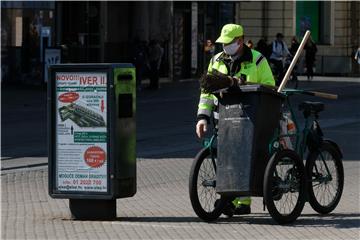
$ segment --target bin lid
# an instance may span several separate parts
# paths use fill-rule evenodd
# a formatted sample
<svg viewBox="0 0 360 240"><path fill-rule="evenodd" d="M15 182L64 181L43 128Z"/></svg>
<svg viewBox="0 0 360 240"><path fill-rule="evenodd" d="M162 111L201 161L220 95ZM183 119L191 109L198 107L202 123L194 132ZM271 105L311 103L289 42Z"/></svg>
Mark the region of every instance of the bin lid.
<svg viewBox="0 0 360 240"><path fill-rule="evenodd" d="M245 85L242 85L238 87L233 87L219 90L213 93L218 96L221 91L223 94L227 94L227 93L231 94L250 93L252 92L261 93L271 94L280 97L284 98L286 97L282 94L277 92L275 87L262 85L260 84L249 84Z"/></svg>

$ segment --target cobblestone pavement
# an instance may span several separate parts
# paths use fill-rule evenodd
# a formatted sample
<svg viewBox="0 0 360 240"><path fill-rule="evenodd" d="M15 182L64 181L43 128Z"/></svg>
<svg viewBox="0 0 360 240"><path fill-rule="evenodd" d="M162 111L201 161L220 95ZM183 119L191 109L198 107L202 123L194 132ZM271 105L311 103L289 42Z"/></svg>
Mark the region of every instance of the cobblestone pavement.
<svg viewBox="0 0 360 240"><path fill-rule="evenodd" d="M245 216L239 216L229 219L222 217L215 223L208 224L201 221L194 213L190 203L188 191L188 176L192 160L188 158L166 159L138 159L138 192L133 198L117 199L117 219L113 221L84 221L72 220L67 199L51 199L48 194L48 174L46 168L34 170L19 170L11 172L3 171L1 177L2 197L2 210L1 239L360 239L360 220L359 191L360 161L344 161L345 177L345 185L342 198L337 208L329 215L321 216L311 209L310 204L306 204L302 214L294 224L285 226L278 225L273 221L268 212L262 210L262 198L253 198L252 214Z"/></svg>

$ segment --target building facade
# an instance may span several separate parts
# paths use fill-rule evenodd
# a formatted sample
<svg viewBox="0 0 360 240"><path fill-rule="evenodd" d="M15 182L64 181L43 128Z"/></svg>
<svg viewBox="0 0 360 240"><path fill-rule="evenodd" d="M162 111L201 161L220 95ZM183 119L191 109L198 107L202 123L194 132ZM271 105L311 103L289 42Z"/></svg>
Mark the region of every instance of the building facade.
<svg viewBox="0 0 360 240"><path fill-rule="evenodd" d="M223 25L232 22L243 24L246 40L251 39L256 46L257 41L263 38L269 45L279 31L285 35L285 41L289 45L292 37L297 36L300 40L305 30L310 29L318 48L316 64L316 74L359 75L359 67L353 60L353 54L360 44L359 22L360 1L283 1L195 2L155 2L91 1L87 2L57 1L41 2L35 1L13 2L1 1L1 51L2 69L1 76L2 82L42 84L42 78L44 51L46 47L60 48L62 52L61 62L73 63L88 62L133 62L136 49L136 43L141 42L145 45L151 40L159 41L164 50L163 60L161 66L161 75L175 80L185 78L197 77L205 71L212 54L221 50L221 45L215 44L215 52L205 51L206 42L215 41Z"/></svg>
<svg viewBox="0 0 360 240"><path fill-rule="evenodd" d="M316 58L316 70L315 74L328 74L359 75L359 67L353 59L354 53L360 45L360 2L356 1L306 1L302 2L294 1L267 1L265 2L237 2L236 22L241 23L245 30L247 39L251 39L255 43L261 38L265 38L269 42L275 39L276 32L282 32L285 36L285 41L289 45L293 36L297 36L300 40L306 28L310 30L312 38L316 42L318 50Z"/></svg>
<svg viewBox="0 0 360 240"><path fill-rule="evenodd" d="M7 1L1 1L1 82L17 84L22 83L35 84L39 83L42 78L42 58L45 48L55 45L54 39L55 33L55 2Z"/></svg>

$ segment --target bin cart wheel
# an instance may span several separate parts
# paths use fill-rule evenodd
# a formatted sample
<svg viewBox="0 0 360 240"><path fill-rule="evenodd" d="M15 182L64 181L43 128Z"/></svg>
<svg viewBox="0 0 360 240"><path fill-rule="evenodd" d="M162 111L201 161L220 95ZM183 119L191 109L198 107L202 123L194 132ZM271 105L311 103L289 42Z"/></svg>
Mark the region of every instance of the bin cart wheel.
<svg viewBox="0 0 360 240"><path fill-rule="evenodd" d="M306 168L308 180L307 190L308 189L309 202L313 209L320 214L326 214L331 212L335 209L339 202L342 194L344 182L344 173L343 166L339 152L330 142L324 140L320 148L310 152L306 163Z"/></svg>
<svg viewBox="0 0 360 240"><path fill-rule="evenodd" d="M305 187L306 182L305 169L302 161L296 152L291 150L282 150L275 153L270 160L267 165L265 172L263 188L264 200L270 214L274 220L280 224L286 224L295 221L301 213L305 203Z"/></svg>
<svg viewBox="0 0 360 240"><path fill-rule="evenodd" d="M189 191L191 203L194 210L198 217L207 222L215 221L221 214L224 208L226 203L226 199L220 195L216 193L216 158L217 154L216 149L213 148L210 153L210 148L203 148L197 155L194 160L190 171L189 182Z"/></svg>

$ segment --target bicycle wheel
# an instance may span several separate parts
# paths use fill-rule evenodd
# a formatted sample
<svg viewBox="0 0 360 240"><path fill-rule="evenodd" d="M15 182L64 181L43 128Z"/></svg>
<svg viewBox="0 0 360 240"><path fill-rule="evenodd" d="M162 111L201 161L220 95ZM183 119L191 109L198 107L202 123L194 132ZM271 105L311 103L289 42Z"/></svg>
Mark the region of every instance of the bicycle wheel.
<svg viewBox="0 0 360 240"><path fill-rule="evenodd" d="M296 220L301 213L305 203L304 197L306 180L304 167L302 162L297 153L291 150L281 150L273 155L266 167L263 186L264 200L270 214L274 220L280 224L290 223Z"/></svg>
<svg viewBox="0 0 360 240"><path fill-rule="evenodd" d="M217 219L221 214L226 202L225 198L216 193L216 149L212 149L212 158L209 148L204 148L199 152L195 158L191 168L189 179L189 191L191 203L194 210L198 217L207 222L213 221Z"/></svg>
<svg viewBox="0 0 360 240"><path fill-rule="evenodd" d="M315 211L321 214L325 214L329 213L335 209L339 202L342 194L344 182L344 172L341 158L336 148L330 143L325 140L321 145L320 149L310 152L306 164L307 177L309 178L308 185L309 203Z"/></svg>

